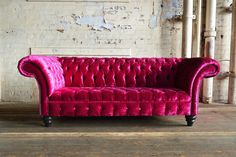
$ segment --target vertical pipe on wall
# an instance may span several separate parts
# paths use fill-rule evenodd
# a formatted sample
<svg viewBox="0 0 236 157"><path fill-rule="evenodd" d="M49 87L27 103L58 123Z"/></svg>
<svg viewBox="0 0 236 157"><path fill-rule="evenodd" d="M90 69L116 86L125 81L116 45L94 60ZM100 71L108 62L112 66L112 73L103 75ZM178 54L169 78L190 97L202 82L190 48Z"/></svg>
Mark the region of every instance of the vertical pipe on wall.
<svg viewBox="0 0 236 157"><path fill-rule="evenodd" d="M184 0L183 3L184 3L183 14L183 29L182 46L182 57L186 57L189 58L191 57L192 47L192 28L193 12L193 0Z"/></svg>
<svg viewBox="0 0 236 157"><path fill-rule="evenodd" d="M2 59L0 58L0 103L2 101L2 97L1 93L2 87L2 78L1 77L3 76L2 73Z"/></svg>
<svg viewBox="0 0 236 157"><path fill-rule="evenodd" d="M232 104L236 104L236 72L236 0L233 0L232 13L232 19L231 42L230 59L230 70L229 68L230 74L229 79L228 96L228 103Z"/></svg>
<svg viewBox="0 0 236 157"><path fill-rule="evenodd" d="M3 77L2 79L3 75L2 76L3 71L2 73L3 65L2 63L3 61L2 57L3 58L1 55L0 60L0 103L2 100L2 81ZM1 52L0 51L0 53L1 53Z"/></svg>
<svg viewBox="0 0 236 157"><path fill-rule="evenodd" d="M204 52L204 56L207 57L214 58L215 46L216 28L216 9L217 1L215 0L206 0L206 23L204 35L205 39ZM209 79L205 79L203 82L203 102L206 103L210 103L212 102L213 88L213 79L211 78Z"/></svg>
<svg viewBox="0 0 236 157"><path fill-rule="evenodd" d="M197 0L196 3L197 8L196 11L196 19L194 23L194 27L193 40L192 57L200 57L200 53L201 39L201 21L202 5L202 0Z"/></svg>

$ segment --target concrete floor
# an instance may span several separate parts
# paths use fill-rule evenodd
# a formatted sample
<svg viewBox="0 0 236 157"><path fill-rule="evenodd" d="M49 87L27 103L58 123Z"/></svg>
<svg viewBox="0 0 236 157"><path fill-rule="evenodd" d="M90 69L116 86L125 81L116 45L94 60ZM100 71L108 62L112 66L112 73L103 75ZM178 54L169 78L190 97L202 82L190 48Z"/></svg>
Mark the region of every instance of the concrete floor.
<svg viewBox="0 0 236 157"><path fill-rule="evenodd" d="M170 117L152 117L146 118L142 117L132 118L127 117L111 118L55 118L53 122L53 127L49 128L42 127L41 119L38 114L36 105L24 105L20 103L0 103L0 156L76 156L103 157L118 156L122 157L129 156L141 157L156 156L172 156L183 157L187 156L196 157L224 157L236 156L236 107L231 106L213 105L203 105L200 109L200 113L196 122L193 127L187 127L184 117L180 116Z"/></svg>

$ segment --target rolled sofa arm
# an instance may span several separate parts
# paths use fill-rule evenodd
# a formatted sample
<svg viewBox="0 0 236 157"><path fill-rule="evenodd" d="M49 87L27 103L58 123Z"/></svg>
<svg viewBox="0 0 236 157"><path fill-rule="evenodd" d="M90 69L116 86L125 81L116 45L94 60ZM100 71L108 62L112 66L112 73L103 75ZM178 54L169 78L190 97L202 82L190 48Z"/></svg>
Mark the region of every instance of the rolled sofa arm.
<svg viewBox="0 0 236 157"><path fill-rule="evenodd" d="M40 113L43 115L48 115L48 97L53 94L54 91L65 86L65 82L63 74L63 71L61 67L61 63L58 61L57 57L47 56L41 56L31 55L23 58L19 61L18 65L18 69L20 73L24 76L29 77L34 77L37 81L39 87L40 101L41 106L40 107Z"/></svg>
<svg viewBox="0 0 236 157"><path fill-rule="evenodd" d="M215 60L210 58L187 58L182 60L178 67L177 74L176 83L176 87L177 87L185 91L191 96L192 100L191 111L191 115L196 115L198 112L199 96L200 86L203 79L216 76L219 72L220 71L220 67L219 63Z"/></svg>
<svg viewBox="0 0 236 157"><path fill-rule="evenodd" d="M40 78L45 80L47 87L48 96L50 96L55 90L65 86L65 82L63 74L63 70L61 66L61 64L58 60L57 57L49 56L41 56L32 55L25 57L19 61L18 68L20 73L25 76L28 77L37 77L37 70L39 70L43 76L45 78Z"/></svg>

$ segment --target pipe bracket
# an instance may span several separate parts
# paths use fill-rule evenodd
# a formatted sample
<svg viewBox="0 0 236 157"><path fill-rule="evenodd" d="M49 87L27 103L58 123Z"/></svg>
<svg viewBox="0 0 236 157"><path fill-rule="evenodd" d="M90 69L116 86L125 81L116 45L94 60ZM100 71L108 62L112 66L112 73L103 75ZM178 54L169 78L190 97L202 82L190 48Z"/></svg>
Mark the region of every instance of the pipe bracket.
<svg viewBox="0 0 236 157"><path fill-rule="evenodd" d="M196 19L196 15L186 15L184 16L183 14L183 18L187 18Z"/></svg>
<svg viewBox="0 0 236 157"><path fill-rule="evenodd" d="M216 33L217 34L215 30L208 30L210 31L205 31L204 33L204 37L216 37Z"/></svg>
<svg viewBox="0 0 236 157"><path fill-rule="evenodd" d="M231 72L229 73L229 77L234 78L236 78L236 74Z"/></svg>

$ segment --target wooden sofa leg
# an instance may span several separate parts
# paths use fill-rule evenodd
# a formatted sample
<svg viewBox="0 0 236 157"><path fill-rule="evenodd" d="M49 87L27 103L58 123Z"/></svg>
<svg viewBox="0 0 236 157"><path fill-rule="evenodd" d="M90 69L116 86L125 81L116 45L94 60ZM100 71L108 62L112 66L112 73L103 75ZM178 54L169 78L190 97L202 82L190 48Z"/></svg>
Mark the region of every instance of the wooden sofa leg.
<svg viewBox="0 0 236 157"><path fill-rule="evenodd" d="M43 122L46 128L47 127L51 127L52 125L52 117L48 116L44 116L43 118Z"/></svg>
<svg viewBox="0 0 236 157"><path fill-rule="evenodd" d="M185 116L187 124L187 126L193 126L194 121L195 123L196 117L197 116L193 116L189 115L191 116Z"/></svg>

